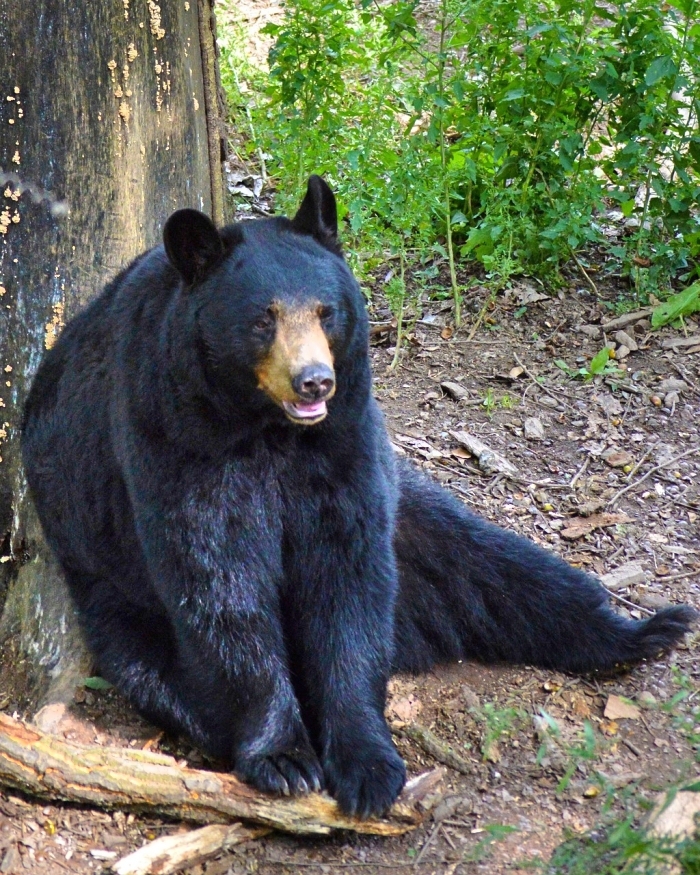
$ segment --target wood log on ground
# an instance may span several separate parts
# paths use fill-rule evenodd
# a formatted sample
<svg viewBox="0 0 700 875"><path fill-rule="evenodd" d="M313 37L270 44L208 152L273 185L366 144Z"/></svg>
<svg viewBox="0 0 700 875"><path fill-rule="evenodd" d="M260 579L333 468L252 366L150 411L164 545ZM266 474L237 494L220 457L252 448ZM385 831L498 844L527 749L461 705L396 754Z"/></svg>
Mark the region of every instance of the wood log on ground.
<svg viewBox="0 0 700 875"><path fill-rule="evenodd" d="M263 827L249 829L237 823L232 825L211 825L192 830L186 833L179 833L158 838L110 865L111 870L119 875L150 875L154 873L166 875L197 865L241 843L266 835L270 830Z"/></svg>
<svg viewBox="0 0 700 875"><path fill-rule="evenodd" d="M16 789L38 798L112 809L122 809L199 823L226 823L241 820L296 834L327 834L336 828L377 835L397 835L411 830L421 822L444 774L440 768L410 780L399 799L384 818L364 821L344 816L328 794L316 794L295 798L279 798L260 793L229 774L181 767L172 757L144 750L79 744L65 741L0 713L0 786Z"/></svg>

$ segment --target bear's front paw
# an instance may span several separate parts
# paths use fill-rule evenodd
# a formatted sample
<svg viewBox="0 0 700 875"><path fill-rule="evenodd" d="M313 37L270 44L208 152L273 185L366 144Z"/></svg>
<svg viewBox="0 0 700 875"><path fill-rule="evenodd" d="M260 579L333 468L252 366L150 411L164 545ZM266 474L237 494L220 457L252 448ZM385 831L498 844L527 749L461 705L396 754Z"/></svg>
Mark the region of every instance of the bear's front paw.
<svg viewBox="0 0 700 875"><path fill-rule="evenodd" d="M340 757L328 757L325 766L326 785L336 800L343 813L363 819L384 814L391 806L405 784L406 776L405 764L390 741L374 745L360 744L353 750Z"/></svg>
<svg viewBox="0 0 700 875"><path fill-rule="evenodd" d="M310 747L288 746L270 751L238 756L233 770L238 778L262 791L280 795L292 796L303 795L313 791L320 791L323 786L323 772L315 752Z"/></svg>

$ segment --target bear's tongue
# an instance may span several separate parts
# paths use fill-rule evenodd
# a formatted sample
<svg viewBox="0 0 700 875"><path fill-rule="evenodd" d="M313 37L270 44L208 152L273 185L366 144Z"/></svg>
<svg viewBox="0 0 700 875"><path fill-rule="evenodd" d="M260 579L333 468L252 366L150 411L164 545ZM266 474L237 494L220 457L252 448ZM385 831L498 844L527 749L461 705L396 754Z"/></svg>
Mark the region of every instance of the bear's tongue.
<svg viewBox="0 0 700 875"><path fill-rule="evenodd" d="M315 402L297 402L293 403L285 401L283 403L284 408L293 418L316 418L326 414L326 403L324 400Z"/></svg>

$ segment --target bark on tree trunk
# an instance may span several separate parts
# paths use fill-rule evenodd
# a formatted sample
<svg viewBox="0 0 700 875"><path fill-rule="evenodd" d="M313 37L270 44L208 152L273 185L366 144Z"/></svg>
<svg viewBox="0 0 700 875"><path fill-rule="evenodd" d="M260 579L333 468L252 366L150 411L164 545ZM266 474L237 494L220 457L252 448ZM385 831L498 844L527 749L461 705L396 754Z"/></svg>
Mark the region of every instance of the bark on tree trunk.
<svg viewBox="0 0 700 875"><path fill-rule="evenodd" d="M210 214L218 224L223 220L223 190L220 155L220 124L211 0L115 0L96 3L73 3L66 0L6 0L0 7L0 340L2 379L0 390L0 530L4 608L0 625L0 639L16 633L43 701L65 698L87 665L66 591L30 505L20 464L19 437L22 404L43 351L54 342L63 325L120 269L141 251L159 242L162 224L172 210L190 205Z"/></svg>

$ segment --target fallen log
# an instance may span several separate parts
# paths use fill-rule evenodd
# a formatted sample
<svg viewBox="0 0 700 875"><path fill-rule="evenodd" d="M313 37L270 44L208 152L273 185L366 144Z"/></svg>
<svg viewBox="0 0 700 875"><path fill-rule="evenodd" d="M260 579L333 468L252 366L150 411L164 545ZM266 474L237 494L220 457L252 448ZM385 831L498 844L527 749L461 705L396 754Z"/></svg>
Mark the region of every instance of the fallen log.
<svg viewBox="0 0 700 875"><path fill-rule="evenodd" d="M169 875L182 869L190 868L232 848L236 845L265 835L271 831L263 827L248 829L238 823L231 825L212 825L199 828L186 833L163 836L145 845L110 865L110 869L118 875Z"/></svg>
<svg viewBox="0 0 700 875"><path fill-rule="evenodd" d="M16 789L43 800L69 802L109 809L122 809L197 823L216 824L241 820L295 834L326 834L336 829L379 835L403 834L422 822L429 798L434 796L444 773L439 768L411 780L391 810L382 818L363 821L343 815L329 795L317 793L295 798L280 798L263 794L238 780L231 774L187 768L179 765L173 757L145 750L82 744L66 741L0 713L0 786Z"/></svg>

